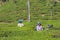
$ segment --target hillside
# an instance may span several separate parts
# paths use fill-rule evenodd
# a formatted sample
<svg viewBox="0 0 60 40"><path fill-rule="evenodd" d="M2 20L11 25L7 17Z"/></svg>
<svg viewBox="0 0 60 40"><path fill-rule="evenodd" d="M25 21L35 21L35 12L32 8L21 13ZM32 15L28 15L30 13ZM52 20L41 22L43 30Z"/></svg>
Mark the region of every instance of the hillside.
<svg viewBox="0 0 60 40"><path fill-rule="evenodd" d="M30 0L30 13L31 17L30 15L31 19L31 22L27 22L28 16L27 4L27 0L0 0L0 40L60 40L60 1L56 0L57 1L51 0ZM43 28L43 30L36 31L36 26L38 21L42 24ZM18 24L18 22L16 22L20 19L23 19L23 22L24 26L23 27L19 27ZM47 31L47 28L48 24L52 24L53 26L53 28L52 29L48 29Z"/></svg>
<svg viewBox="0 0 60 40"><path fill-rule="evenodd" d="M60 2L55 2L54 0L50 1L52 0L30 0L30 8L31 20L35 20L40 19L46 20L51 19L51 16L53 20L60 19L60 13L59 15L60 11ZM4 2L0 1L0 21L17 21L18 19L22 19L27 20L28 16L27 9L27 0L6 0L5 2L3 1ZM42 15L46 15L44 16L42 18Z"/></svg>

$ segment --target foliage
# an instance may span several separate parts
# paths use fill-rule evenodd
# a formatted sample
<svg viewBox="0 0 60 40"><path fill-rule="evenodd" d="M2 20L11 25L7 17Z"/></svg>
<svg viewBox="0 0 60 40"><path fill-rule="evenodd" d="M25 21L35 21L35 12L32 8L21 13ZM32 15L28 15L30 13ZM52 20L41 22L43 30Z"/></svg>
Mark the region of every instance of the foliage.
<svg viewBox="0 0 60 40"><path fill-rule="evenodd" d="M28 19L27 6L27 0L22 1L24 0L16 0L18 1L14 0L16 1L12 0L8 0L10 1L6 2L3 4L2 5L0 4L1 5L0 8L0 21L7 21L7 20L11 21L15 21L19 19L22 19L27 20ZM50 10L51 6L49 5L53 5L52 7L54 8L52 10L54 11L53 13L53 17L54 19L54 14L57 12L57 16L56 15L57 19L59 18L57 17L59 15L58 11L59 13L60 11L59 12L60 7L60 3L58 1L57 4L55 1L43 0L32 0L34 1L30 0L30 6L31 20L33 20L38 19L43 19L41 15L41 13L45 13L46 15L50 15L51 17L50 13ZM51 18L47 16L46 16L43 17L46 17ZM55 4L57 5L55 6L54 7ZM15 2L16 2L16 3L15 4ZM53 11L51 11L51 12L52 12ZM40 18L40 17L41 17L42 18ZM46 19L47 19L48 18L46 18Z"/></svg>
<svg viewBox="0 0 60 40"><path fill-rule="evenodd" d="M58 1L55 6L54 1L52 2L49 0L30 0L30 8L31 18L31 22L27 22L28 15L27 10L27 0L14 0L16 1L12 0L9 0L9 1L2 4L0 4L0 40L60 40L60 38L56 38L53 36L58 35L59 35L60 31L60 27L59 29L60 25L60 22L59 24L60 20L60 4ZM38 21L42 23L44 30L42 31L37 31L35 30L36 24ZM21 28L17 26L18 22L16 21L20 19L23 19L24 23L24 27L21 27ZM54 29L48 30L47 32L46 28L48 24L53 24ZM50 18L51 18L51 12L53 13L52 17L52 21ZM46 14L44 15L46 16L42 16L42 13ZM53 8L52 9L51 11L51 6L51 4Z"/></svg>
<svg viewBox="0 0 60 40"><path fill-rule="evenodd" d="M57 35L58 36L60 32L59 33L60 29L60 25L59 26L60 22L59 24L60 20L39 20L40 23L41 22L44 28L44 30L42 31L37 31L35 30L36 24L38 21L38 20L36 20L29 23L30 22L24 22L25 26L20 28L20 27L17 26L17 22L9 23L3 23L5 22L1 23L0 24L0 40L60 40L60 38L55 36L54 38L54 35ZM46 30L46 28L48 24L53 24L54 29L48 30ZM59 29L57 29L58 27Z"/></svg>

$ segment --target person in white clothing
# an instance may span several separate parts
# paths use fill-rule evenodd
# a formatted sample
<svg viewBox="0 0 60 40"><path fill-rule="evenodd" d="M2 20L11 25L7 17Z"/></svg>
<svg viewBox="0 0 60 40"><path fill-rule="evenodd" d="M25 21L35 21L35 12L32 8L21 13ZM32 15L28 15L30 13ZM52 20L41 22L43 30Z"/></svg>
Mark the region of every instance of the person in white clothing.
<svg viewBox="0 0 60 40"><path fill-rule="evenodd" d="M18 25L19 27L23 27L25 25L21 22L23 22L23 20L18 20Z"/></svg>

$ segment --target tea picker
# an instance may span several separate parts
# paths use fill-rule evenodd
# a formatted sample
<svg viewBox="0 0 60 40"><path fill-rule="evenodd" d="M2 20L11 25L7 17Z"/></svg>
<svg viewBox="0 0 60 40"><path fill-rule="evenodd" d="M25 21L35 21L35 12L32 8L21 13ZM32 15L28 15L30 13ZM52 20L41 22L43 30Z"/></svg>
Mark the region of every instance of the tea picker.
<svg viewBox="0 0 60 40"><path fill-rule="evenodd" d="M19 27L23 27L24 26L22 18L21 20L18 20L18 25Z"/></svg>

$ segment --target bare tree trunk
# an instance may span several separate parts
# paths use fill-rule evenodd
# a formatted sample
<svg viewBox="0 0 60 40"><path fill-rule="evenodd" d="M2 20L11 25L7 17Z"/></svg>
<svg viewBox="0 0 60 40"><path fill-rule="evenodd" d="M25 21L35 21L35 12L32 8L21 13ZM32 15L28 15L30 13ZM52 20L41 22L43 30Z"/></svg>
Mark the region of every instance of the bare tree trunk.
<svg viewBox="0 0 60 40"><path fill-rule="evenodd" d="M28 22L30 22L30 0L27 0L28 8Z"/></svg>

